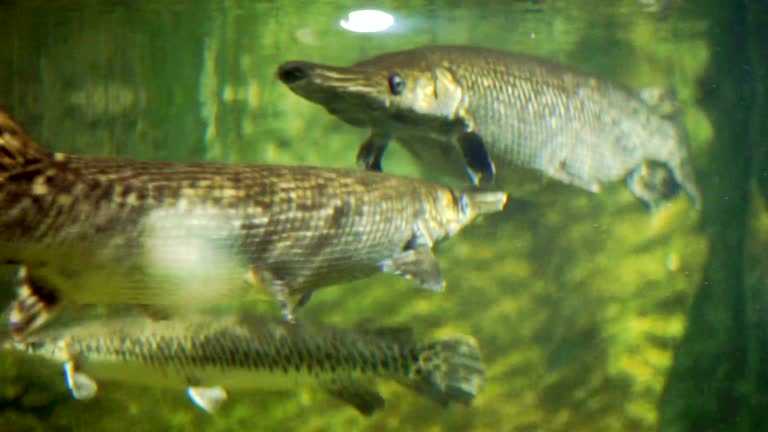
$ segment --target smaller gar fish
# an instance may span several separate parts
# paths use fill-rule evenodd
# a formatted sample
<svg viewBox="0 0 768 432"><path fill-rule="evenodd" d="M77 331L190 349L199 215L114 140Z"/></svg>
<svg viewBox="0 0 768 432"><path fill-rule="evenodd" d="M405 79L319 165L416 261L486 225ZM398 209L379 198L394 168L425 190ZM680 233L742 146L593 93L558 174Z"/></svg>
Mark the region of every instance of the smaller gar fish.
<svg viewBox="0 0 768 432"><path fill-rule="evenodd" d="M445 284L432 249L435 244L455 234L479 215L500 211L506 203L506 193L470 191L463 193L438 184L365 171L302 166L156 162L121 159L94 159L51 153L34 142L8 115L0 111L0 264L21 264L16 283L18 296L9 318L13 336L20 338L46 321L60 304L137 304L165 313L177 307L193 307L239 300L253 284L266 286L282 306L285 317L292 321L294 310L307 302L316 289L386 272L414 280L421 287L435 291L442 290Z"/></svg>
<svg viewBox="0 0 768 432"><path fill-rule="evenodd" d="M470 404L485 380L484 367L475 339L469 336L457 336L430 342L416 341L409 328L387 328L364 330L348 330L305 323L295 324L252 317L202 317L192 319L155 321L145 318L131 318L83 321L71 327L42 329L21 342L5 341L5 349L43 357L63 364L66 384L75 399L90 399L97 393L97 381L117 381L131 384L186 389L188 395L196 405L212 413L233 391L290 389L301 383L315 383L335 397L352 405L362 414L369 415L384 405L384 398L369 384L378 379L393 380L443 406L453 403Z"/></svg>
<svg viewBox="0 0 768 432"><path fill-rule="evenodd" d="M334 66L303 61L290 61L279 66L276 76L296 94L321 106L347 124L371 129L370 137L360 146L357 156L359 165L370 170L381 170L382 157L389 142L394 138L435 176L452 179L469 177L475 185L494 185L518 197L542 200L566 185L597 193L607 184L623 180L634 195L652 209L684 189L697 207L700 199L689 157L687 138L680 127L631 91L617 84L590 76L539 58L484 48L464 46L425 46L409 50L387 53L347 66Z"/></svg>

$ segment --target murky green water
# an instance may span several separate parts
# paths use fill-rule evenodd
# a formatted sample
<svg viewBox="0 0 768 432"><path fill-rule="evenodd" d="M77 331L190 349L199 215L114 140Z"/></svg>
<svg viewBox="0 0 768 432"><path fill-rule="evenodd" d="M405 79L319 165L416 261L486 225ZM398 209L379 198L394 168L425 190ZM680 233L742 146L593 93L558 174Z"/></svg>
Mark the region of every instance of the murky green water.
<svg viewBox="0 0 768 432"><path fill-rule="evenodd" d="M476 336L483 350L489 378L473 406L442 409L394 385L381 387L388 407L369 419L311 387L293 392L235 394L221 413L211 417L190 404L184 393L105 383L96 400L72 401L57 366L0 355L0 430L47 430L263 430L640 431L763 430L756 411L766 405L759 369L762 278L742 269L745 239L750 238L759 264L763 217L759 205L750 214L750 171L750 144L758 141L762 88L754 84L765 70L765 48L741 28L759 29L766 9L760 2L706 2L706 6L680 0L454 2L449 0L275 2L221 1L150 2L34 1L0 3L0 100L45 147L68 153L184 161L262 162L354 167L354 154L368 132L341 123L323 110L293 94L275 79L275 67L286 60L301 59L346 65L381 52L435 43L477 45L539 55L638 88L649 86L674 87L680 100L705 201L704 212L694 211L683 197L653 217L622 187L599 195L565 194L554 208L521 203L499 217L489 217L437 249L448 285L443 295L417 291L408 282L385 276L321 291L303 313L308 317L347 327L363 322L414 326L420 334L436 336L459 332ZM386 10L395 17L395 26L382 33L354 33L339 26L349 12L364 6ZM396 144L387 155L387 171L399 174L426 175ZM12 297L10 281L0 287L4 299Z"/></svg>

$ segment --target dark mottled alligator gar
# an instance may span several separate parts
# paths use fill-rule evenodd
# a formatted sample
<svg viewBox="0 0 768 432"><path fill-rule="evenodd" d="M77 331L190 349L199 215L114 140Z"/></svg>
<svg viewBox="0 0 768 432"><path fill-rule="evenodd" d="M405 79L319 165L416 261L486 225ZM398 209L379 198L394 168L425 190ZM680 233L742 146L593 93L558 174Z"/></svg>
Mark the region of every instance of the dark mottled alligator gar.
<svg viewBox="0 0 768 432"><path fill-rule="evenodd" d="M445 285L432 250L435 243L456 233L478 215L502 210L507 199L504 192L457 192L441 185L365 171L295 166L155 162L120 159L93 159L50 153L34 142L8 115L0 112L0 263L22 264L17 280L19 296L12 311L10 325L17 338L43 323L59 303L125 303L147 305L203 305L229 301L248 290L248 281L263 283L277 297L287 318L320 287L363 278L384 270L416 281L422 288L440 290Z"/></svg>
<svg viewBox="0 0 768 432"><path fill-rule="evenodd" d="M6 341L3 348L46 358L63 364L67 385L75 399L89 399L97 393L97 380L120 381L128 384L181 389L186 387L188 396L201 408L213 413L227 397L230 391L258 389L268 390L291 389L302 383L315 383L332 395L352 405L362 414L369 415L384 405L384 399L368 382L378 379L394 380L443 406L453 403L470 404L485 380L484 365L474 337L459 335L428 342L416 340L408 328L348 330L307 323L290 324L253 317L202 317L192 319L155 321L143 318L91 320L63 328L45 328L21 342Z"/></svg>

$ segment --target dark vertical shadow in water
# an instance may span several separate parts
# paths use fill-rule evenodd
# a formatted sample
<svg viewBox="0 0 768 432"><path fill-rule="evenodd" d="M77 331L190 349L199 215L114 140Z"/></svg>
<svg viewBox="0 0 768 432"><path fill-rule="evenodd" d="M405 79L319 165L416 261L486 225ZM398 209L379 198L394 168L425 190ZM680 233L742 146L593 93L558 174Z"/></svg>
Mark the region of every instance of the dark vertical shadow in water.
<svg viewBox="0 0 768 432"><path fill-rule="evenodd" d="M755 231L748 236L750 242L746 268L748 302L749 348L747 386L751 393L749 401L751 430L756 431L768 430L768 234L759 222L765 219L765 203L768 199L768 121L768 32L768 0L752 0L747 2L749 17L749 48L751 56L751 67L754 78L754 104L750 136L753 156L752 173L754 183L763 200L762 205L753 205L751 230Z"/></svg>
<svg viewBox="0 0 768 432"><path fill-rule="evenodd" d="M677 353L676 360L660 403L660 430L679 432L730 431L750 431L749 387L747 383L749 358L747 303L749 298L744 282L745 243L750 202L750 183L751 153L749 132L754 98L754 83L748 48L748 10L744 1L710 0L699 9L708 13L711 24L709 31L711 59L707 73L700 83L700 102L716 127L711 153L702 160L699 178L704 195L703 226L709 238L710 255L703 279L690 310L687 332Z"/></svg>

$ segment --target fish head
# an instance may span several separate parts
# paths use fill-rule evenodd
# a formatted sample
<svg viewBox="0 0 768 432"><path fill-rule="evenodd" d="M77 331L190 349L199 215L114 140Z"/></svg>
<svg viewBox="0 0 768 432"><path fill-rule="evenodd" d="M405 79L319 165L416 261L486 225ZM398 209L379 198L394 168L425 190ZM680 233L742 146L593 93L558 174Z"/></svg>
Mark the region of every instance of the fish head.
<svg viewBox="0 0 768 432"><path fill-rule="evenodd" d="M470 191L458 192L448 188L438 190L435 199L434 211L430 219L435 224L431 234L433 239L438 239L453 236L479 216L502 211L507 203L508 197L507 193L494 191Z"/></svg>
<svg viewBox="0 0 768 432"><path fill-rule="evenodd" d="M277 75L294 93L322 106L330 113L352 126L395 130L399 127L416 127L421 128L439 126L450 127L462 124L458 117L465 102L462 88L449 67L433 63L416 52L408 51L381 55L351 66L339 67L301 61L284 62L278 69Z"/></svg>

